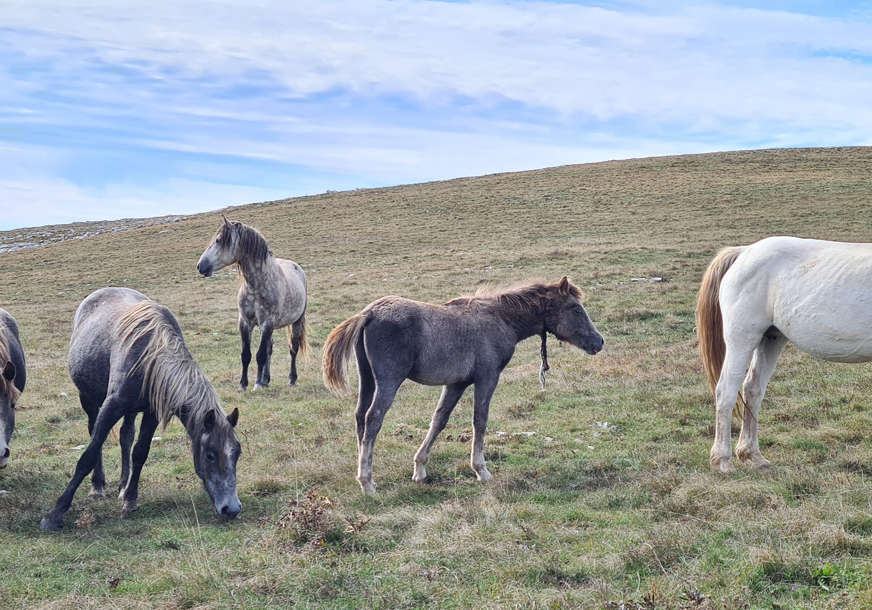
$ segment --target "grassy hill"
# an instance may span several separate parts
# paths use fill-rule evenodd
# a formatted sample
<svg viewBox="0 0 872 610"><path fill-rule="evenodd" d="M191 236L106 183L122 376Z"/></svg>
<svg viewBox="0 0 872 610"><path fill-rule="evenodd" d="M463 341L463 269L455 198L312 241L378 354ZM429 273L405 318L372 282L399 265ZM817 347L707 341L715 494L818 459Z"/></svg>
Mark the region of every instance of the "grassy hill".
<svg viewBox="0 0 872 610"><path fill-rule="evenodd" d="M0 304L18 318L28 359L29 384L20 402L10 465L0 477L0 584L3 606L96 607L358 606L393 608L441 604L447 607L855 607L872 604L872 409L868 366L824 364L787 348L760 413L761 445L774 467L764 474L745 467L726 477L708 472L708 451L713 439L713 406L695 354L694 305L700 274L718 248L778 234L872 242L872 148L738 152L618 161L380 189L341 192L231 208L229 216L260 228L275 254L301 263L309 278L309 336L314 356L302 364L300 386L284 386L289 364L285 345L277 341L269 390L240 395L235 303L236 273L225 269L213 281L197 277L195 262L220 224L217 212L0 254ZM488 285L534 278L555 280L566 273L583 288L588 310L606 339L606 350L593 358L553 342L548 390L539 391L537 341L523 342L503 375L492 405L485 453L495 480L479 485L468 465L471 391L461 402L431 455L426 486L410 481L412 457L425 432L440 390L408 383L401 390L376 445L374 469L379 495L363 498L355 478L354 398L336 399L320 385L320 347L333 326L385 293L441 302ZM219 523L194 473L184 430L177 421L158 434L141 480L139 511L124 521L114 495L90 500L83 484L60 534L41 533L37 523L65 486L87 438L86 420L65 367L72 313L89 292L106 285L135 287L174 310L193 354L215 385L227 410L240 407L239 493L245 510L236 523ZM104 452L110 487L118 480L118 441L111 437ZM9 232L0 242L23 241Z"/></svg>

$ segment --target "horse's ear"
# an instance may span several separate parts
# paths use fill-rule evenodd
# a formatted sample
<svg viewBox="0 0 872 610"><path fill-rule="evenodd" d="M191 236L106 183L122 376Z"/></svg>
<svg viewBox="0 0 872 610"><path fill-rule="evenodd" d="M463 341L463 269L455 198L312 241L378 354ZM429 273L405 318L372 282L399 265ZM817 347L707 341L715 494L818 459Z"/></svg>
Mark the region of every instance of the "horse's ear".
<svg viewBox="0 0 872 610"><path fill-rule="evenodd" d="M235 428L237 424L239 416L239 412L238 408L234 408L230 415L226 416L231 426Z"/></svg>
<svg viewBox="0 0 872 610"><path fill-rule="evenodd" d="M564 276L559 283L558 288L560 294L565 296L570 294L570 283L567 276Z"/></svg>
<svg viewBox="0 0 872 610"><path fill-rule="evenodd" d="M224 214L222 214L223 222L224 220L225 225L229 227L231 224L230 222Z"/></svg>
<svg viewBox="0 0 872 610"><path fill-rule="evenodd" d="M207 432L211 431L215 424L216 418L216 414L214 409L209 409L206 414L204 418L204 427Z"/></svg>
<svg viewBox="0 0 872 610"><path fill-rule="evenodd" d="M7 361L7 362L3 369L3 377L8 381L13 381L15 377L16 373L16 367L12 361Z"/></svg>

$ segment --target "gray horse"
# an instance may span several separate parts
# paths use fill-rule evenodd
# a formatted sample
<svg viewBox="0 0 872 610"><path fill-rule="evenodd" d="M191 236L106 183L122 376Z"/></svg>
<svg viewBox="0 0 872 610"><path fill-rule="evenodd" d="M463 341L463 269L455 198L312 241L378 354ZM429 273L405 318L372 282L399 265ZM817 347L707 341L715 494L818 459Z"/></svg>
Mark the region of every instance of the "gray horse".
<svg viewBox="0 0 872 610"><path fill-rule="evenodd" d="M92 470L92 495L103 496L105 483L101 451L110 429L123 418L120 436L122 471L119 486L123 517L136 509L140 473L148 455L152 438L159 423L165 427L174 415L181 420L190 438L195 469L220 516L232 519L242 511L236 489L236 465L241 448L234 432L238 419L237 408L228 417L220 407L217 393L195 363L185 344L177 321L170 311L137 291L125 288L104 288L94 292L81 303L75 314L69 357L69 372L79 391L81 405L87 414L90 442L77 463L74 475L53 509L40 521L43 530L58 530L78 487ZM143 413L137 442L131 453L137 413Z"/></svg>
<svg viewBox="0 0 872 610"><path fill-rule="evenodd" d="M14 318L4 309L0 308L0 468L6 467L10 458L9 443L14 429L15 419L15 405L26 384L26 367L24 354L20 343L18 326Z"/></svg>
<svg viewBox="0 0 872 610"><path fill-rule="evenodd" d="M291 361L289 385L295 385L297 380L296 358L307 351L305 319L307 300L307 287L305 274L299 265L293 261L274 257L262 235L256 229L238 222L231 222L222 215L223 224L199 259L196 269L206 277L229 264L238 264L242 281L237 297L238 309L238 326L242 342L240 391L245 391L248 385L248 367L251 360L251 332L253 327L260 326L261 340L256 359L258 370L255 389L268 386L270 379L270 362L273 346L272 334L275 329L287 327L288 342Z"/></svg>
<svg viewBox="0 0 872 610"><path fill-rule="evenodd" d="M501 372L511 359L517 343L533 335L542 335L544 348L545 332L593 354L603 349L603 339L589 318L580 301L580 291L565 278L553 284L536 283L488 295L481 292L474 297L455 299L443 305L435 305L392 296L379 299L335 328L328 337L323 354L324 383L332 391L338 393L347 389L345 365L355 350L359 377L359 393L356 416L359 457L358 480L365 494L375 493L372 477L372 456L375 440L400 385L407 378L425 385L444 385L429 431L414 458L413 481L422 482L427 478L425 466L434 442L466 388L474 384L474 432L470 464L481 482L492 478L485 465L483 443L490 402Z"/></svg>

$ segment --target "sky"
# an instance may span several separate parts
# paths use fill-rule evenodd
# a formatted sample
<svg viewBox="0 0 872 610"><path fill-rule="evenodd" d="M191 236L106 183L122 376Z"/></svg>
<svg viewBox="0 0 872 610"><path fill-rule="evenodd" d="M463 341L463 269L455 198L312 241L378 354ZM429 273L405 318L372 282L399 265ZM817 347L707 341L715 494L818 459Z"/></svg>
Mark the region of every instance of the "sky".
<svg viewBox="0 0 872 610"><path fill-rule="evenodd" d="M374 0L203 0L131 2L124 0L0 0L0 230L65 222L192 213L232 205L338 190L393 185L611 159L756 148L872 144L872 3L806 0L706 2L648 1L574 2Z"/></svg>

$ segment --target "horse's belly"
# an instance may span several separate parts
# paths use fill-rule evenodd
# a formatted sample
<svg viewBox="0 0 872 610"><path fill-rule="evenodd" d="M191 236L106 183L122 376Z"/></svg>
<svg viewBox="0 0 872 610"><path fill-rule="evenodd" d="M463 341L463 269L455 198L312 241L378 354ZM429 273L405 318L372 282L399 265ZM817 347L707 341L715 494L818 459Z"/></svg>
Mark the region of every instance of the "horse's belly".
<svg viewBox="0 0 872 610"><path fill-rule="evenodd" d="M817 316L810 316L806 318L794 319L776 325L783 334L800 349L819 359L831 361L851 363L872 361L872 319L842 318L843 324L839 326L829 323Z"/></svg>
<svg viewBox="0 0 872 610"><path fill-rule="evenodd" d="M418 362L409 375L409 379L424 385L447 385L465 382L470 379L472 366L463 359L445 359L438 362Z"/></svg>

